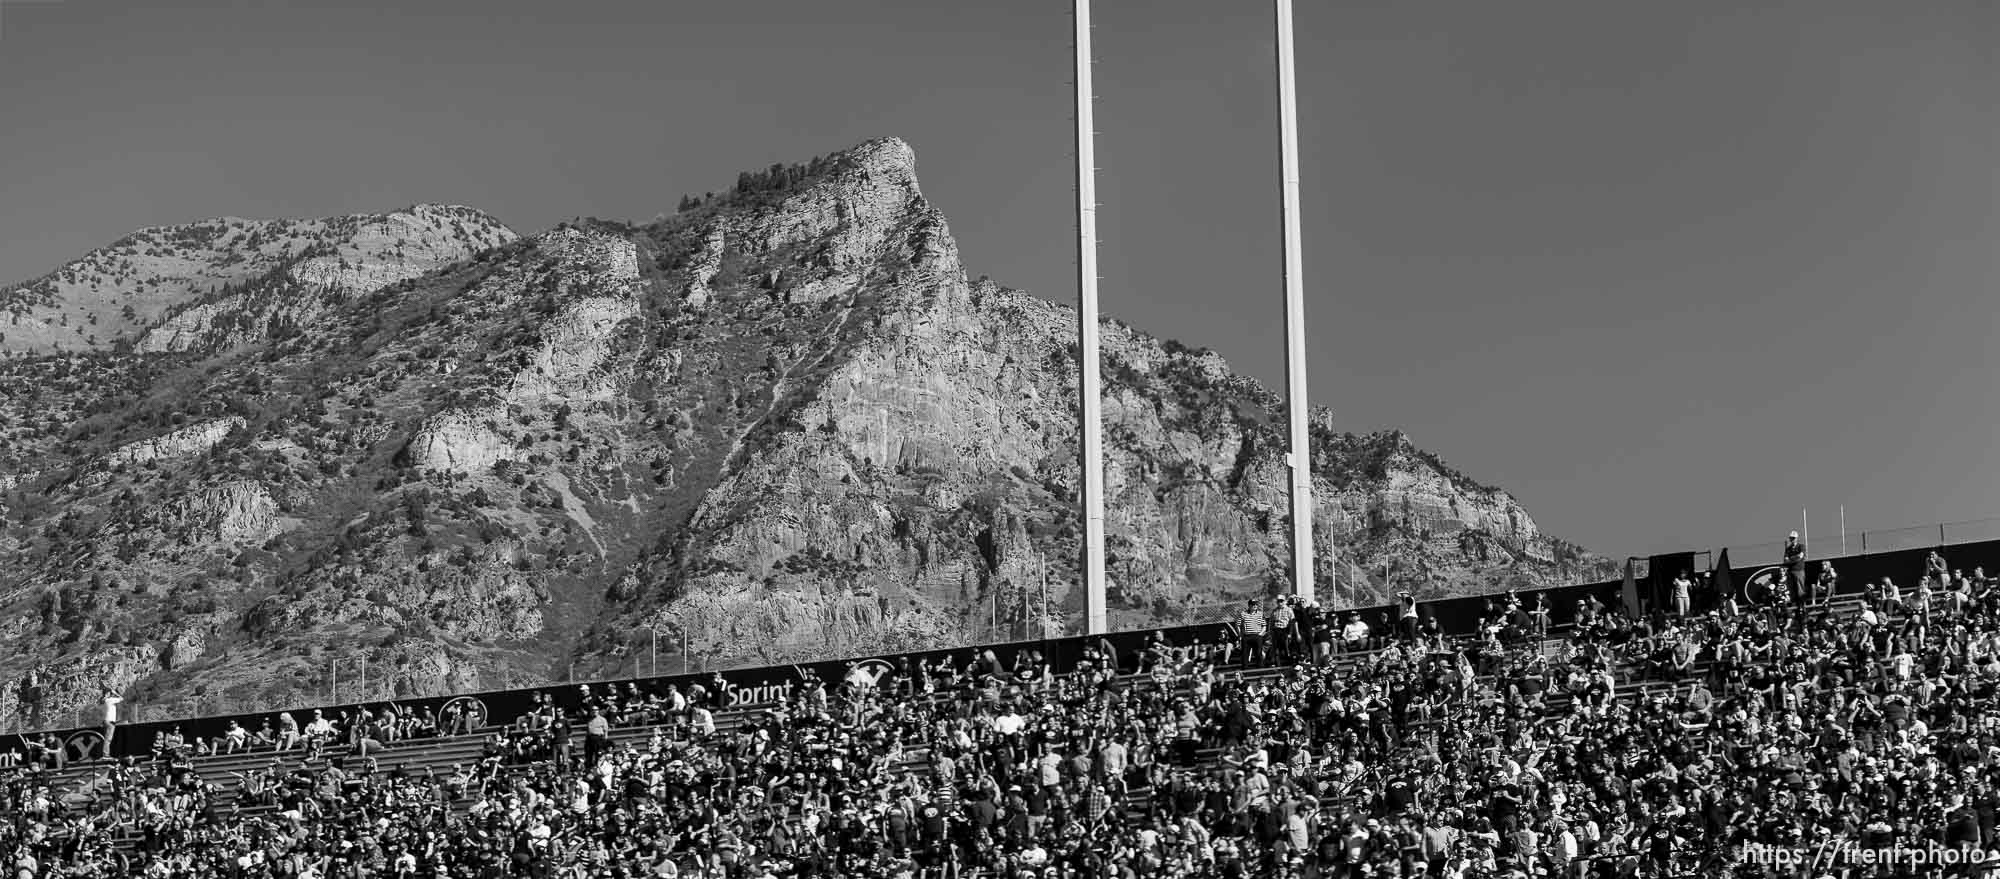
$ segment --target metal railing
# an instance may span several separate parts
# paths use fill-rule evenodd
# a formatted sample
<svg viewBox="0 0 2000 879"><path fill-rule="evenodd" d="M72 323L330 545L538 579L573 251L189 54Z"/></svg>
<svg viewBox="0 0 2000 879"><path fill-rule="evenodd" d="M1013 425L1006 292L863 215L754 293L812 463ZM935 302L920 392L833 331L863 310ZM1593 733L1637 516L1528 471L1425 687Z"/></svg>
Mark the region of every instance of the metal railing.
<svg viewBox="0 0 2000 879"><path fill-rule="evenodd" d="M1804 535L1808 559L1821 559L1849 555L1865 555L1986 541L2000 539L2000 517L1994 517L1888 529L1848 530L1843 533L1837 526L1824 532L1815 529ZM1727 546L1732 568L1773 564L1782 561L1785 540ZM1795 530L1791 525L1784 530Z"/></svg>

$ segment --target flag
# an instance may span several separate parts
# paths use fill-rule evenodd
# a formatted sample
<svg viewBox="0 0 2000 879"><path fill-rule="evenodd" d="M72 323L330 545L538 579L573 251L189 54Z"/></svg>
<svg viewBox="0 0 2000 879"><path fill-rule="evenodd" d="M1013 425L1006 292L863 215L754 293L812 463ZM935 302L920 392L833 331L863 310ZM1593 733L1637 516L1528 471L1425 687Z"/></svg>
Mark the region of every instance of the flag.
<svg viewBox="0 0 2000 879"><path fill-rule="evenodd" d="M1715 599L1719 603L1734 596L1733 578L1726 547L1718 551L1711 575L1712 583Z"/></svg>
<svg viewBox="0 0 2000 879"><path fill-rule="evenodd" d="M1630 617L1636 619L1641 615L1639 600L1635 576L1635 559L1628 558L1626 562L1623 581L1623 600L1625 613Z"/></svg>

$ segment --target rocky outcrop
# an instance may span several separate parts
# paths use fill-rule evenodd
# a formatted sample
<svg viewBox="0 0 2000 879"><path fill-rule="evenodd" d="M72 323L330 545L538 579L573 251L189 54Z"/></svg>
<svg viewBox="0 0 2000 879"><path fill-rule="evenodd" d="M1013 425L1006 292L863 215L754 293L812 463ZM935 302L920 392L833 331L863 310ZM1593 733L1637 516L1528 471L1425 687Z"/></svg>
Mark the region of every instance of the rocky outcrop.
<svg viewBox="0 0 2000 879"><path fill-rule="evenodd" d="M728 239L722 227L718 226L709 231L703 241L702 247L688 272L688 278L683 287L683 297L686 304L699 310L707 305L712 295L710 284L720 270Z"/></svg>
<svg viewBox="0 0 2000 879"><path fill-rule="evenodd" d="M215 332L222 316L240 311L244 297L237 295L227 295L211 301L199 303L173 312L157 325L144 331L133 344L133 351L144 354L176 353L194 350L202 346Z"/></svg>
<svg viewBox="0 0 2000 879"><path fill-rule="evenodd" d="M528 366L515 376L505 397L510 401L524 401L532 399L604 399L616 393L616 385L595 372L610 353L613 329L622 322L638 316L637 304L632 298L591 297L565 307L544 330L541 342Z"/></svg>
<svg viewBox="0 0 2000 879"><path fill-rule="evenodd" d="M539 342L529 363L510 379L504 401L516 403L532 400L574 401L609 398L617 386L596 371L611 352L614 329L622 322L638 317L637 288L639 282L634 245L628 241L568 229L540 243L559 261L565 303L553 318L541 327Z"/></svg>
<svg viewBox="0 0 2000 879"><path fill-rule="evenodd" d="M429 420L411 443L413 460L418 467L426 470L474 473L486 471L499 461L513 460L512 449L495 429L479 421L480 415L467 412L451 412L438 415Z"/></svg>
<svg viewBox="0 0 2000 879"><path fill-rule="evenodd" d="M110 465L133 465L165 460L183 459L203 454L227 437L231 432L243 428L246 422L240 417L228 417L188 426L163 435L122 445L108 454L105 459Z"/></svg>
<svg viewBox="0 0 2000 879"><path fill-rule="evenodd" d="M205 633L197 629L189 628L177 632L166 644L160 654L160 660L163 666L169 670L186 667L198 661L206 651L207 639Z"/></svg>
<svg viewBox="0 0 2000 879"><path fill-rule="evenodd" d="M278 507L271 495L261 485L245 480L237 480L191 493L181 511L183 520L198 524L208 531L214 540L224 543L261 542L276 533L281 527Z"/></svg>

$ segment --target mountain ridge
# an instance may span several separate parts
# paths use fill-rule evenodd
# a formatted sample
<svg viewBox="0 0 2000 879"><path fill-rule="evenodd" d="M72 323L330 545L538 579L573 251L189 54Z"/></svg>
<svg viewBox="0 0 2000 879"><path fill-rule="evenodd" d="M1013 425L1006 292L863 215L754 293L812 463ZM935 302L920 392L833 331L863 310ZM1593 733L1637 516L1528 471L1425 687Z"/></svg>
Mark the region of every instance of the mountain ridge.
<svg viewBox="0 0 2000 879"><path fill-rule="evenodd" d="M703 667L897 650L1075 629L1081 618L1076 450L1074 309L987 281L968 281L945 217L923 197L909 144L884 138L805 163L746 173L722 196L683 200L679 214L642 225L589 219L471 249L466 236L441 235L436 249L378 249L372 290L304 281L280 263L188 310L228 300L181 343L0 359L0 608L0 637L19 647L1 658L0 718L20 723L92 702L100 684L168 709L265 707L323 692L331 665L367 663L375 697L483 688L624 670L639 632L659 631ZM1287 565L1282 400L1214 355L1104 322L1108 558L1113 619L1123 626L1185 622L1279 585ZM1343 434L1322 409L1314 413L1315 540L1328 603L1371 604L1386 596L1383 566L1424 595L1595 578L1607 562L1542 533L1510 494L1472 482L1398 433ZM141 341L184 311L126 333Z"/></svg>
<svg viewBox="0 0 2000 879"><path fill-rule="evenodd" d="M152 353L194 347L194 342L136 337L137 330L158 330L162 321L231 285L287 278L301 287L347 292L378 287L399 272L425 271L516 236L492 216L464 206L421 203L390 212L309 219L253 220L225 217L143 228L34 279L0 288L0 311L8 321L0 330L0 350L21 353L104 350L132 344ZM228 310L216 309L195 319L202 324ZM418 249L414 257L403 252L406 246Z"/></svg>

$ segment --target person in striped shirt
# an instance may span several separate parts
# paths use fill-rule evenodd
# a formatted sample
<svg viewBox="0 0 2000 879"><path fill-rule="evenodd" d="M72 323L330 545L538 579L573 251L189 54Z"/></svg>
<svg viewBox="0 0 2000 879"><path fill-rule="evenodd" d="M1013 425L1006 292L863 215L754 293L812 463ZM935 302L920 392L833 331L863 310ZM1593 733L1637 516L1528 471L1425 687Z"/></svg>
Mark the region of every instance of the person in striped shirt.
<svg viewBox="0 0 2000 879"><path fill-rule="evenodd" d="M1246 664L1260 663L1263 659L1267 623L1258 601L1253 599L1247 602L1237 621L1243 648L1244 660Z"/></svg>

